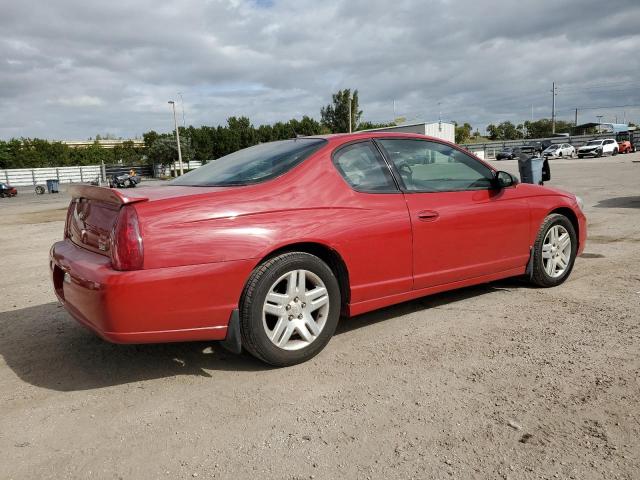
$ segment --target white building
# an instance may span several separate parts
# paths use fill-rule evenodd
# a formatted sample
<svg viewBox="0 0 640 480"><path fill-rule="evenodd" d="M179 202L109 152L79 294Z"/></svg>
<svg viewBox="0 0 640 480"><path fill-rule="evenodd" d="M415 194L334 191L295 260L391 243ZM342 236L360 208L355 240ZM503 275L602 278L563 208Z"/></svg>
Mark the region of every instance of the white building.
<svg viewBox="0 0 640 480"><path fill-rule="evenodd" d="M372 129L363 131L395 132L404 133L415 133L430 136L454 143L455 141L455 126L453 123L443 122L421 122L423 123L404 124L395 126Z"/></svg>

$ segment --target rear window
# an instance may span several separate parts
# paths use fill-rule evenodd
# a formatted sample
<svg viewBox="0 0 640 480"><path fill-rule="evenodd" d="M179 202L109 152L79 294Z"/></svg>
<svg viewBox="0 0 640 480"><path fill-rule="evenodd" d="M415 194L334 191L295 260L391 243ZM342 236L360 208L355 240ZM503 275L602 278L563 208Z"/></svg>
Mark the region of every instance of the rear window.
<svg viewBox="0 0 640 480"><path fill-rule="evenodd" d="M263 182L278 177L299 164L327 143L325 139L313 138L299 138L296 139L264 143L238 151L220 158L171 181L172 185L193 186L236 186L253 184Z"/></svg>

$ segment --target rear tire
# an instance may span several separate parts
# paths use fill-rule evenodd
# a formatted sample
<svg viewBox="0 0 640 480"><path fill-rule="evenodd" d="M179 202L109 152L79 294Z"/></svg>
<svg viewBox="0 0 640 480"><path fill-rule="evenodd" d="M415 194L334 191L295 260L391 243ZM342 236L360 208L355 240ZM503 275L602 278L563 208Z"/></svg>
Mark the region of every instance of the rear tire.
<svg viewBox="0 0 640 480"><path fill-rule="evenodd" d="M255 357L271 365L279 367L294 365L309 360L321 351L329 341L335 331L339 319L341 307L341 297L338 281L329 266L319 258L311 254L300 252L292 252L283 254L266 261L257 267L249 278L240 302L240 327L243 347Z"/></svg>
<svg viewBox="0 0 640 480"><path fill-rule="evenodd" d="M570 220L562 214L552 214L547 216L541 226L533 247L532 260L533 264L531 282L540 287L551 287L559 285L567 279L574 265L578 245L576 232Z"/></svg>
<svg viewBox="0 0 640 480"><path fill-rule="evenodd" d="M612 155L615 156L618 154L618 149L616 148L614 148Z"/></svg>

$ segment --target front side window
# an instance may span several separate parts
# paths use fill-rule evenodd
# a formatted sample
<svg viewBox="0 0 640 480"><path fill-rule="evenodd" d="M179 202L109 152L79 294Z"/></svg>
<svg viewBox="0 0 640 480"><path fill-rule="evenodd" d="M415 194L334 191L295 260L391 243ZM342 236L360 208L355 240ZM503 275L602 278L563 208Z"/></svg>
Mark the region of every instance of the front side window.
<svg viewBox="0 0 640 480"><path fill-rule="evenodd" d="M430 141L406 139L380 139L376 141L384 148L388 157L393 163L408 191L432 192L449 191L479 190L493 188L493 171L478 160L448 145Z"/></svg>
<svg viewBox="0 0 640 480"><path fill-rule="evenodd" d="M259 183L280 176L299 164L327 143L325 139L315 138L299 138L290 140L279 141L266 143L240 150L220 158L169 182L174 185L195 186L238 186Z"/></svg>
<svg viewBox="0 0 640 480"><path fill-rule="evenodd" d="M388 168L381 157L376 148L370 141L365 141L348 145L337 150L333 157L334 164L339 172L351 187L357 191L371 193L381 193L398 192Z"/></svg>

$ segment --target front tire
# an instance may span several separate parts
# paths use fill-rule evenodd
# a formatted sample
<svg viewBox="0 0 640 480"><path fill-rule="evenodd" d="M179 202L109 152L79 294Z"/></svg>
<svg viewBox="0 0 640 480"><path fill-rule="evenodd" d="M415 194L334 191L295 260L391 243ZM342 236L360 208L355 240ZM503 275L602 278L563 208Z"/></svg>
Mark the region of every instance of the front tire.
<svg viewBox="0 0 640 480"><path fill-rule="evenodd" d="M313 255L301 252L293 252L283 254L266 261L254 270L245 288L240 304L240 327L243 345L249 353L268 364L279 367L294 365L308 360L320 352L327 344L335 331L340 316L341 300L339 284L333 272L325 262Z"/></svg>
<svg viewBox="0 0 640 480"><path fill-rule="evenodd" d="M569 219L563 215L557 214L550 214L544 221L541 226L534 245L532 258L533 266L531 280L534 284L543 287L552 287L563 283L568 277L573 267L578 247L577 236L573 225Z"/></svg>
<svg viewBox="0 0 640 480"><path fill-rule="evenodd" d="M618 150L616 147L613 151L612 155L615 156L618 154Z"/></svg>

